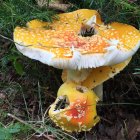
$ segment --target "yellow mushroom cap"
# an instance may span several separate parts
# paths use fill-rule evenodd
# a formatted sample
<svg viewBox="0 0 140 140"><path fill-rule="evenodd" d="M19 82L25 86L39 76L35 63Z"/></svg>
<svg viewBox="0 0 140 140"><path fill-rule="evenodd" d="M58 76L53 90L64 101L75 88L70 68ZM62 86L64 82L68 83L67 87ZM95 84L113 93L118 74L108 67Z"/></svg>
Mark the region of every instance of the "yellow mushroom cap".
<svg viewBox="0 0 140 140"><path fill-rule="evenodd" d="M14 31L14 40L19 51L30 58L38 60L44 63L58 68L77 69L90 68L94 68L102 66L107 66L119 63L125 60L133 55L137 50L139 46L140 42L140 34L138 30L131 26L117 23L111 24L111 28L109 29L102 30L98 28L99 34L93 35L89 37L85 37L78 35L81 27L82 23L92 24L95 22L100 25L102 24L99 13L94 10L83 9L72 12L62 14L58 14L59 20L54 20L53 23L44 22L36 20L30 21L32 22L27 23L27 27L22 28L17 26ZM134 35L136 39L130 44L125 41L129 38L130 42L134 37ZM122 26L124 30L130 29L123 33L120 29Z"/></svg>
<svg viewBox="0 0 140 140"><path fill-rule="evenodd" d="M108 39L111 40L111 39L116 40L120 41L119 42L117 47L121 50L120 51L115 57L110 64L117 64L122 62L129 58L139 49L140 45L140 31L138 30L134 27L126 24L115 22L114 22L107 26L110 28L108 28L103 30L101 29L97 30L99 31L101 36L103 36Z"/></svg>
<svg viewBox="0 0 140 140"><path fill-rule="evenodd" d="M71 82L66 82L59 88L57 97L56 101L52 104L50 109L49 111L49 115L52 120L60 127L64 130L70 132L77 131L75 132L88 131L99 122L100 119L99 118L97 115L96 110L96 104L99 99L98 98L93 91L88 89L85 87L77 85ZM65 99L66 105L60 106L62 105L62 101L60 104L60 100L62 100Z"/></svg>

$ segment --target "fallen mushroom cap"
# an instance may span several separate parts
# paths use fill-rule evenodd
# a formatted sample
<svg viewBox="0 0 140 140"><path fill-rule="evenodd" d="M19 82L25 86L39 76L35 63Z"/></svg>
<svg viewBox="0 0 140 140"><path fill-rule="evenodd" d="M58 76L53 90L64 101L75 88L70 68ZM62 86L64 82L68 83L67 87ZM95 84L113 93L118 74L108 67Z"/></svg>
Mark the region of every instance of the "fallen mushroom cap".
<svg viewBox="0 0 140 140"><path fill-rule="evenodd" d="M38 60L46 64L59 68L77 69L90 68L102 66L106 66L116 64L121 62L132 56L137 50L139 46L140 42L140 34L138 30L131 26L125 24L115 23L111 24L109 29L101 30L103 29L98 28L99 34L88 37L83 37L78 34L80 30L81 25L83 22L87 22L93 18L96 14L97 24L101 24L100 15L94 10L90 10L84 9L82 10L78 10L70 13L66 13L58 15L61 18L58 20L54 20L53 23L48 23L36 21L32 21L28 23L28 28L23 28L17 27L14 32L14 40L19 51L30 58ZM124 32L121 31L123 27ZM128 38L130 42L127 43Z"/></svg>
<svg viewBox="0 0 140 140"><path fill-rule="evenodd" d="M49 111L49 115L52 120L60 127L64 130L70 132L76 131L74 132L88 131L99 122L100 119L99 118L97 115L96 110L96 104L99 99L98 98L93 91L90 90L85 87L81 86L80 86L71 82L66 82L59 88L57 97L56 101L52 104L50 109Z"/></svg>

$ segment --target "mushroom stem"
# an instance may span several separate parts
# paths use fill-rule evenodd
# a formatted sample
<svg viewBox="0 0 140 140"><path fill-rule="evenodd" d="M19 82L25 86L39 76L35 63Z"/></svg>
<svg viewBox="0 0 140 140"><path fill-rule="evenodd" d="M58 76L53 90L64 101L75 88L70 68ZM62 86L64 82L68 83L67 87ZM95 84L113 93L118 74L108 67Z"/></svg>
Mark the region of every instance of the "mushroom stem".
<svg viewBox="0 0 140 140"><path fill-rule="evenodd" d="M93 89L97 96L99 97L100 101L103 101L103 83L97 86Z"/></svg>
<svg viewBox="0 0 140 140"><path fill-rule="evenodd" d="M67 72L67 79L65 80L70 81L72 81L76 83L80 84L85 80L86 80L92 70L93 69L86 69L76 70L72 70L68 69ZM103 84L101 84L97 86L93 89L94 91L101 101L103 100Z"/></svg>
<svg viewBox="0 0 140 140"><path fill-rule="evenodd" d="M68 81L72 81L78 83L82 82L83 81L87 78L91 71L91 69L86 69L76 70L68 69L67 72L67 79Z"/></svg>

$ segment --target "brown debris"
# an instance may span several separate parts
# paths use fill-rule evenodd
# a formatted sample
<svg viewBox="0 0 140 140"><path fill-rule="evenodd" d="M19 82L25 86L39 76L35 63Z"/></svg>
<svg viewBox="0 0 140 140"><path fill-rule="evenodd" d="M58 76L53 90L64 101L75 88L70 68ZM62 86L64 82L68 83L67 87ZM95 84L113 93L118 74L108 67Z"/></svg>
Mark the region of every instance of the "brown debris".
<svg viewBox="0 0 140 140"><path fill-rule="evenodd" d="M66 11L68 8L72 6L73 5L69 3L67 4L62 0L57 0L52 2L48 2L48 0L36 0L36 1L38 5L38 6L42 8L43 7L45 7L53 9L62 11Z"/></svg>
<svg viewBox="0 0 140 140"><path fill-rule="evenodd" d="M72 5L68 4L62 4L54 3L50 3L49 6L49 8L58 10L63 11L65 11Z"/></svg>
<svg viewBox="0 0 140 140"><path fill-rule="evenodd" d="M2 100L6 99L6 95L4 93L0 92L0 99L4 99Z"/></svg>

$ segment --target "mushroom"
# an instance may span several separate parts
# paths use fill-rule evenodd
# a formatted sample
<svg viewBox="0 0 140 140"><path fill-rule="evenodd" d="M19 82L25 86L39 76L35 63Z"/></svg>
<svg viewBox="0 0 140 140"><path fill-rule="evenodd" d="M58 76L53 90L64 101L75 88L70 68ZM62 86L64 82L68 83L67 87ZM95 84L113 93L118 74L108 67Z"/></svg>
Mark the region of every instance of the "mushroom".
<svg viewBox="0 0 140 140"><path fill-rule="evenodd" d="M61 127L62 129L66 131L71 132L76 131L74 132L88 131L99 122L100 118L97 116L96 107L96 103L97 103L99 99L93 91L83 86L80 86L72 82L69 82L67 81L59 88L57 98L53 104L51 106L49 113L50 118L55 122L57 126Z"/></svg>
<svg viewBox="0 0 140 140"><path fill-rule="evenodd" d="M72 88L73 84L79 86L90 88L87 90L93 89L98 92L102 94L102 83L108 79L112 77L123 69L129 62L133 54L138 50L140 43L140 35L139 31L135 28L129 25L124 24L115 22L109 25L104 25L97 11L93 10L83 9L72 12L60 14L58 16L59 20L55 20L51 23L37 20L33 20L27 23L27 27L16 27L14 31L14 41L16 42L16 46L19 51L30 58L38 60L41 62L57 68L64 69L63 76L63 80L66 82L64 87L67 87L67 82L71 81L74 83L68 86ZM79 95L79 99L81 100L81 94L74 89L73 92L65 95L72 97ZM52 117L57 112L51 111L50 116ZM55 107L58 101L57 99L51 108ZM77 129L71 129L71 131L81 131ZM62 88L65 92L67 88ZM60 126L60 122L56 124ZM69 87L68 89L71 91ZM61 98L65 99L64 97ZM70 95L73 94L73 96Z"/></svg>
<svg viewBox="0 0 140 140"><path fill-rule="evenodd" d="M90 68L95 68L103 66L109 66L117 64L122 62L129 58L136 52L139 47L140 41L140 34L138 30L133 27L129 25L118 23L113 23L108 26L110 26L109 30L108 28L103 29L100 27L95 27L95 21L98 26L103 24L97 11L84 9L82 10L78 10L73 12L61 14L58 14L59 20L55 20L51 23L34 20L26 24L29 27L16 27L14 34L14 41L18 43L16 43L17 48L20 52L29 57L40 61L44 63L55 67L69 70L69 74L72 80L79 82L85 80L88 75L91 71ZM78 35L83 22L87 23L90 26L94 26L98 32L98 34L94 34L90 36L85 37ZM75 74L73 77L72 75L77 73L78 75L75 80ZM80 79L83 75L83 77L80 81ZM79 76L79 72L81 76Z"/></svg>
<svg viewBox="0 0 140 140"><path fill-rule="evenodd" d="M123 69L116 66L117 72L112 74L110 67L109 66L115 65L122 62L123 67L127 66L126 65L125 61L129 58L136 52L139 47L140 41L140 34L138 30L133 27L129 25L124 24L115 22L109 25L105 26L101 20L100 16L97 11L93 10L83 9L79 10L73 12L60 14L58 16L60 20L54 20L52 23L35 20L31 21L27 23L27 28L17 27L14 32L14 41L18 43L16 45L19 51L30 58L38 60L46 64L59 68L66 69L67 71L67 79L79 83L79 84L84 83L91 83L88 77L92 77L96 78L96 77L89 75L98 70L94 70L93 68L103 67L99 69L108 69L110 69L109 74L107 72L108 78L101 78L99 84L111 77L110 75L114 76L118 72ZM84 30L84 25L85 25L92 29L95 29L95 32L89 36L83 37L81 31L79 35L79 31ZM85 84L88 87L93 88L97 85L95 81L93 86ZM91 78L93 84L94 79Z"/></svg>

